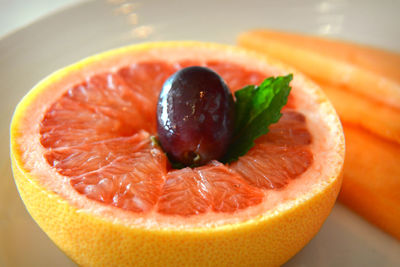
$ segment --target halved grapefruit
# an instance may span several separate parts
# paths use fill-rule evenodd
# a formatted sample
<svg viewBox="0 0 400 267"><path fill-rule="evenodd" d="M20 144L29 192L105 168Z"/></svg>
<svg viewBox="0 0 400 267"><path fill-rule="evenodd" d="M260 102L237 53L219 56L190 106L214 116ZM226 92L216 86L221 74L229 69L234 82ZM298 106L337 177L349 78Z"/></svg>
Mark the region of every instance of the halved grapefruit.
<svg viewBox="0 0 400 267"><path fill-rule="evenodd" d="M333 108L319 88L300 74L262 56L229 46L196 42L165 42L144 44L126 47L91 57L54 73L35 86L17 106L11 125L11 155L15 180L24 203L35 221L65 253L81 266L199 266L210 265L239 266L273 266L282 264L299 251L318 231L334 204L341 184L341 173L344 155L344 140L341 125ZM215 160L197 168L172 169L164 153L150 138L155 134L155 111L158 94L166 78L179 69L192 64L210 67L222 76L233 91L247 84L257 84L267 77L294 73L291 96L280 121L272 126L268 134L259 138L253 148L236 162L225 165Z"/></svg>

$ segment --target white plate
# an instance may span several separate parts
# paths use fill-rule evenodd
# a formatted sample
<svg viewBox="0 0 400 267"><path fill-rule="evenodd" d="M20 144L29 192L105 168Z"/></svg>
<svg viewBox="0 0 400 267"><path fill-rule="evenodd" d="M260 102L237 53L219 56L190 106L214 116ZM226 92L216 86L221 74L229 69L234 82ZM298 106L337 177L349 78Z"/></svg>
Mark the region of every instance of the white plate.
<svg viewBox="0 0 400 267"><path fill-rule="evenodd" d="M280 1L256 0L236 1L220 0L184 1L172 0L168 1L156 0L138 1L104 0L102 1L88 1L44 18L0 40L0 165L2 176L0 180L0 266L75 266L48 238L39 228L26 211L19 197L11 174L9 158L9 138L8 129L13 110L19 99L38 81L55 70L89 55L123 45L142 41L187 39L230 43L234 44L238 32L255 27L264 27L323 35L360 42L398 51L400 47L399 17L397 13L400 8L400 1L366 1L330 0L320 1L310 0L304 1L290 0ZM362 219L341 205L336 203L332 213L318 234L302 251L286 264L286 266L400 266L400 243L396 240L370 225Z"/></svg>

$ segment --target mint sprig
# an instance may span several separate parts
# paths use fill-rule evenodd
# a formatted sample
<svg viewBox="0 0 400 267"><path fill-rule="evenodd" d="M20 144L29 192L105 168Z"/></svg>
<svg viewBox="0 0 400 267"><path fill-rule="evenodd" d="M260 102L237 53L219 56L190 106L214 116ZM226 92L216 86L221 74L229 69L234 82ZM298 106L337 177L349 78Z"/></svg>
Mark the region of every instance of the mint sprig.
<svg viewBox="0 0 400 267"><path fill-rule="evenodd" d="M235 161L241 156L245 155L255 144L254 141L262 135L268 133L270 125L277 122L282 115L281 110L287 102L291 88L289 84L294 75L290 74L286 76L271 77L264 80L259 86L251 85L245 87L235 92L235 122L234 133L232 141L227 152L221 161L224 163L229 163Z"/></svg>

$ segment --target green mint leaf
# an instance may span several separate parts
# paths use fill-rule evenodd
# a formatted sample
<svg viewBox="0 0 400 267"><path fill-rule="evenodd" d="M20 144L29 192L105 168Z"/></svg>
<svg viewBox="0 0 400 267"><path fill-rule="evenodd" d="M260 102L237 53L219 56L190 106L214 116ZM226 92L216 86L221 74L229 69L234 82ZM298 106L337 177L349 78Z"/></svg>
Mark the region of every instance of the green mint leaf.
<svg viewBox="0 0 400 267"><path fill-rule="evenodd" d="M235 124L233 140L229 147L228 151L221 161L225 163L236 161L239 157L244 155L255 145L254 140L261 136L269 132L268 126L279 121L281 115L281 109L286 105L291 88L289 84L294 75L290 74L286 76L274 77L267 78L259 86L249 85L235 92Z"/></svg>

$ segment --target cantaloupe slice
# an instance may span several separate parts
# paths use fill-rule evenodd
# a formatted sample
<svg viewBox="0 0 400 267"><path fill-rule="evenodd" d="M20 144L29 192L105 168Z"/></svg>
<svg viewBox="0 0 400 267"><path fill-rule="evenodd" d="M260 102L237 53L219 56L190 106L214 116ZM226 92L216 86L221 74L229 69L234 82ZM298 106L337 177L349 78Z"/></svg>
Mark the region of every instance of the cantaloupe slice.
<svg viewBox="0 0 400 267"><path fill-rule="evenodd" d="M238 38L238 43L242 46L267 54L294 66L312 77L325 91L337 110L344 125L347 146L346 161L344 173L345 178L340 198L343 202L363 216L400 240L399 226L400 210L400 200L399 196L400 188L400 108L400 54L356 44L310 36L267 30L262 29L242 33Z"/></svg>
<svg viewBox="0 0 400 267"><path fill-rule="evenodd" d="M370 221L394 236L400 239L400 170L399 166L400 160L400 145L394 143L383 139L365 131L354 125L344 124L344 128L346 140L346 158L344 170L344 179L339 199L344 203L362 215Z"/></svg>
<svg viewBox="0 0 400 267"><path fill-rule="evenodd" d="M395 142L400 143L400 114L389 106L369 99L348 91L342 87L319 82L319 84L324 90L334 105L336 110L340 116L342 121L362 126L365 129L374 133L379 136Z"/></svg>
<svg viewBox="0 0 400 267"><path fill-rule="evenodd" d="M321 54L340 61L347 62L364 69L389 78L397 82L400 82L400 73L398 69L400 65L400 54L387 51L373 47L349 42L344 42L341 40L336 40L315 36L263 29L259 30L254 30L244 33L239 37L240 41L247 42L248 36L264 39L274 42L283 43L290 45L294 45L299 49L303 49Z"/></svg>
<svg viewBox="0 0 400 267"><path fill-rule="evenodd" d="M335 85L346 85L346 88L357 93L389 105L400 110L400 89L398 68L399 70L400 55L396 53L387 52L353 44L342 44L336 48L338 41L331 41L318 38L294 35L265 30L256 30L243 33L238 37L238 41L239 45L262 52L267 53L297 68L307 74L311 77ZM355 58L363 58L363 60L355 60Z"/></svg>

